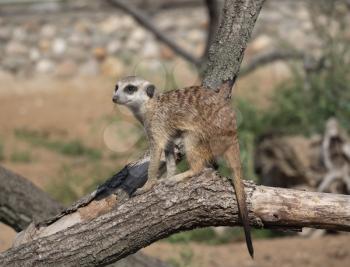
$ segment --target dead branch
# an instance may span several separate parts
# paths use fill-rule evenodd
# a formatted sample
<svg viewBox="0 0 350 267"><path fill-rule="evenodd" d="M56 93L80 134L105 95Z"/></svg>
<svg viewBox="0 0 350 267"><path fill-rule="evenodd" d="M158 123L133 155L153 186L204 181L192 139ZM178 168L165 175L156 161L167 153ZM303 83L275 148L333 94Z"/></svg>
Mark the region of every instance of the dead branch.
<svg viewBox="0 0 350 267"><path fill-rule="evenodd" d="M200 65L200 60L182 48L169 37L159 29L153 24L151 19L143 12L136 7L129 4L128 2L115 0L107 0L107 2L116 7L122 10L132 16L140 25L148 30L154 34L156 38L163 42L168 46L176 53L182 57L190 62L194 63L196 65Z"/></svg>
<svg viewBox="0 0 350 267"><path fill-rule="evenodd" d="M239 72L240 77L247 75L254 71L258 68L265 65L270 64L276 61L283 60L303 60L304 58L304 53L299 52L295 51L291 51L273 50L275 51L270 51L266 53L259 54L250 60L246 66L242 66L240 73Z"/></svg>
<svg viewBox="0 0 350 267"><path fill-rule="evenodd" d="M208 16L208 34L205 48L203 54L200 58L197 58L180 46L169 37L156 26L152 21L150 17L141 10L135 6L131 5L127 1L111 0L107 0L107 2L116 7L122 10L133 17L140 25L148 30L156 36L160 41L164 43L176 53L183 58L201 68L208 56L209 48L215 37L215 35L219 21L220 13L218 0L205 0Z"/></svg>
<svg viewBox="0 0 350 267"><path fill-rule="evenodd" d="M41 233L31 242L14 248L0 255L0 262L5 266L46 266L52 264L70 266L74 265L85 266L94 266L108 264L120 259L158 240L180 231L188 230L198 227L226 225L230 226L239 225L238 212L232 186L229 181L208 170L198 177L194 177L188 181L172 185L161 183L152 190L144 194L133 197L126 201L118 200L112 195L96 202L94 208L96 213L92 215L90 210L81 209L79 213L71 214L70 219L79 219L85 221L73 225L69 225L69 217L56 221L64 230L59 232L51 225L37 229ZM311 227L338 230L350 231L350 200L349 196L258 186L252 183L246 183L246 190L251 224L256 227L299 229L303 227Z"/></svg>
<svg viewBox="0 0 350 267"><path fill-rule="evenodd" d="M33 221L40 221L56 214L62 210L64 207L54 200L38 188L28 180L0 166L0 221L8 225L18 232L24 229Z"/></svg>
<svg viewBox="0 0 350 267"><path fill-rule="evenodd" d="M344 184L346 193L350 193L350 139L347 135L345 131L341 128L338 122L335 118L331 118L326 122L326 127L321 146L321 157L327 172L321 181L318 187L318 191L323 192L329 192L332 183L336 182L340 182Z"/></svg>
<svg viewBox="0 0 350 267"><path fill-rule="evenodd" d="M10 171L0 166L0 190L2 193L0 196L0 221L8 225L18 231L22 230L29 225L29 223L33 221L38 222L53 216L64 210L64 207L59 203L55 201L25 178ZM167 264L155 258L147 256L140 252L125 258L112 266L116 267L123 266L134 267L168 267ZM37 238L33 232L31 238Z"/></svg>
<svg viewBox="0 0 350 267"><path fill-rule="evenodd" d="M311 138L300 136L270 136L262 140L257 147L256 153L255 168L261 178L264 185L286 187L307 187L311 190L322 192L336 193L341 194L350 194L350 139L345 131L339 124L335 118L332 118L327 121L324 134L315 136Z"/></svg>

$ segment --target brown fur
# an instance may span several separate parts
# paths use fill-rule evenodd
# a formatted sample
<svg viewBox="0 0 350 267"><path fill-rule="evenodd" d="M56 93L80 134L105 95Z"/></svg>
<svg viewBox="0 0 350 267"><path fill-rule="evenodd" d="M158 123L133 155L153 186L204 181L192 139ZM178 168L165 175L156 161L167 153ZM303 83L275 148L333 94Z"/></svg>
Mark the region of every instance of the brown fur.
<svg viewBox="0 0 350 267"><path fill-rule="evenodd" d="M235 114L227 100L222 98L222 94L197 86L167 92L150 99L146 105L145 122L145 126L150 142L151 158L149 168L149 181L144 188L152 187L156 180L159 168L161 154L168 142L170 141L180 132L183 137L187 159L190 166L189 170L175 176L171 179L178 180L186 179L199 173L213 161L214 157L224 154L234 173L234 177L232 181L234 185L241 219L244 227L248 249L253 258L253 249L250 234L249 220L246 205L246 198L242 181L242 177L239 146L237 134Z"/></svg>
<svg viewBox="0 0 350 267"><path fill-rule="evenodd" d="M244 229L249 253L253 258L253 248L250 233L249 219L246 204L246 199L242 177L239 146L237 134L235 114L230 105L230 99L232 83L225 83L218 92L198 86L194 86L145 97L144 91L150 83L138 77L127 77L119 82L113 99L116 103L128 105L144 126L149 139L150 153L150 161L148 171L148 182L143 186L144 191L148 190L157 182L161 156L164 151L166 155L168 177L175 181L180 181L198 174L206 167L211 165L216 156L224 155L234 173L232 180L234 187L240 216ZM183 140L186 154L190 169L182 173L172 176L175 172L175 163L171 147L174 139L180 136ZM138 89L135 95L126 93L122 91L130 84L137 85ZM173 165L172 169L169 165Z"/></svg>

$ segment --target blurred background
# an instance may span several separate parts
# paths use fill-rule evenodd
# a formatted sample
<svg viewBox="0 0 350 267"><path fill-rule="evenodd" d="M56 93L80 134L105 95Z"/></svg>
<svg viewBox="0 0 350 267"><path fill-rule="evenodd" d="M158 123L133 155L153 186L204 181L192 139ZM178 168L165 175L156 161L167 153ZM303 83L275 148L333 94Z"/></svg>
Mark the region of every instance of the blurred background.
<svg viewBox="0 0 350 267"><path fill-rule="evenodd" d="M131 1L53 0L0 0L0 164L26 177L57 200L68 205L93 189L132 160L137 158L148 146L141 127L127 110L114 106L111 100L116 80L127 75L139 75L154 82L161 91L200 83L208 43L207 37L214 22L208 18L208 10L220 10L223 1L213 1L217 6L206 6L209 1L195 0L135 0ZM235 96L232 104L238 113L240 139L246 178L266 185L345 194L350 194L350 15L350 1L267 0L257 21L252 38L245 53L240 76L234 90ZM257 257L254 263L248 258L241 230L221 227L201 229L177 234L143 249L145 253L170 262L175 266L295 266L344 266L350 262L350 235L307 229L300 234L265 230L253 230ZM155 37L154 33L135 20L135 12L152 25L182 51L176 51ZM11 246L15 231L0 223L0 252ZM221 163L221 173L229 175L227 168Z"/></svg>

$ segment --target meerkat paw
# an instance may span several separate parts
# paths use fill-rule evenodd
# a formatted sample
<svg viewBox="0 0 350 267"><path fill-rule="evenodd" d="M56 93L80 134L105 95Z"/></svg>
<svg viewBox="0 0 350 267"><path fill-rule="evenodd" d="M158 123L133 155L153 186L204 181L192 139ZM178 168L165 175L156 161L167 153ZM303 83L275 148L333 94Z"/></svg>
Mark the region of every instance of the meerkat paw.
<svg viewBox="0 0 350 267"><path fill-rule="evenodd" d="M197 174L197 173L191 170L187 170L189 171L186 171L182 173L176 175L168 179L169 180L173 183L175 183L186 180L193 176Z"/></svg>
<svg viewBox="0 0 350 267"><path fill-rule="evenodd" d="M145 183L143 187L139 188L136 192L136 195L142 194L150 190L157 184L157 180L153 179L149 180Z"/></svg>

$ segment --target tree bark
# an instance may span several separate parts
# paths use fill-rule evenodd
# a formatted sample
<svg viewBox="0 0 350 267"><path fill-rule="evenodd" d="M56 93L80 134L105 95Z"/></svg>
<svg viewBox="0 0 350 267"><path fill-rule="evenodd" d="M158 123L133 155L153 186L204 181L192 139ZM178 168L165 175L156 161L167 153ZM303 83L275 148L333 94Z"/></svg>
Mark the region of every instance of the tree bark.
<svg viewBox="0 0 350 267"><path fill-rule="evenodd" d="M3 266L47 266L51 264L58 266L97 266L111 263L133 253L142 248L158 240L180 231L189 230L198 227L226 225L231 226L240 225L238 211L233 189L229 181L208 170L199 176L177 184L160 183L152 190L144 194L135 196L124 202L111 204L110 210L91 220L87 220L56 233L43 233L39 239L12 249L0 255L0 261ZM294 229L305 227L350 231L350 196L310 192L261 186L245 182L250 221L253 226L258 227Z"/></svg>
<svg viewBox="0 0 350 267"><path fill-rule="evenodd" d="M54 200L28 180L0 166L0 221L8 225L18 232L24 229L33 221L42 221L48 217L53 216L63 210L63 206Z"/></svg>
<svg viewBox="0 0 350 267"><path fill-rule="evenodd" d="M206 61L208 58L209 50L211 46L211 45L215 39L216 34L219 23L220 15L220 4L218 0L205 0L207 11L209 23L208 24L208 31L206 44L204 52L202 58L202 63Z"/></svg>
<svg viewBox="0 0 350 267"><path fill-rule="evenodd" d="M44 192L38 188L27 179L8 170L0 166L0 190L2 193L0 196L0 221L8 225L17 231L17 232L24 229L33 221L41 221L57 214L64 209L63 205L55 201ZM113 264L114 267L168 267L169 265L155 258L143 254L139 252ZM34 234L31 239L35 238Z"/></svg>
<svg viewBox="0 0 350 267"><path fill-rule="evenodd" d="M232 85L238 75L241 63L247 44L249 40L255 23L263 4L264 0L257 0L253 1L247 0L233 0L231 1L225 1L221 23L215 40L210 48L208 60L204 77L203 84L205 86L212 89L216 89L222 85L225 81L232 81Z"/></svg>

